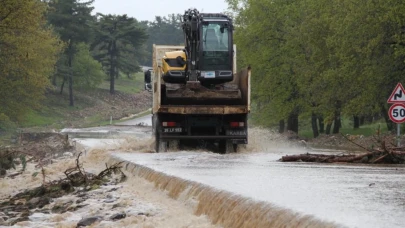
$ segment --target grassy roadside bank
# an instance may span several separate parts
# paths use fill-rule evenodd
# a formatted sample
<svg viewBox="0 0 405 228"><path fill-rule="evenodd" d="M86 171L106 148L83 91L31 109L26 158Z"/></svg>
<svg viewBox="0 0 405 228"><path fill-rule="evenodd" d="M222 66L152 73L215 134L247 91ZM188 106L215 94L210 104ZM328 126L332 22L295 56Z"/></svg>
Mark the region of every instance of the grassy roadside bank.
<svg viewBox="0 0 405 228"><path fill-rule="evenodd" d="M131 79L122 77L116 81L115 87L116 92L113 96L109 92L109 81L105 81L95 89L87 90L78 90L74 91L75 97L75 107L69 106L68 94L66 88L63 94L59 94L60 87L48 92L43 107L39 110L33 110L27 117L25 122L21 123L20 128L26 128L39 127L48 128L81 127L89 127L93 126L106 125L110 123L110 117L114 120L118 120L126 116L137 113L144 110L149 102L147 102L148 94L145 94L143 88L143 77L142 73L138 73ZM143 105L145 101L147 104Z"/></svg>
<svg viewBox="0 0 405 228"><path fill-rule="evenodd" d="M7 132L0 132L0 144L6 143L17 133L23 131L45 131L56 130L68 127L87 127L109 125L111 120L115 123L122 119L147 110L151 107L152 99L150 92L144 91L143 78L143 73L139 73L130 78L122 76L115 83L116 93L112 95L109 92L109 81L105 81L95 89L74 89L75 107L69 106L69 99L66 86L64 92L60 95L60 87L54 87L48 90L45 98L42 103L42 107L37 110L31 110L26 116L24 120L12 127Z"/></svg>

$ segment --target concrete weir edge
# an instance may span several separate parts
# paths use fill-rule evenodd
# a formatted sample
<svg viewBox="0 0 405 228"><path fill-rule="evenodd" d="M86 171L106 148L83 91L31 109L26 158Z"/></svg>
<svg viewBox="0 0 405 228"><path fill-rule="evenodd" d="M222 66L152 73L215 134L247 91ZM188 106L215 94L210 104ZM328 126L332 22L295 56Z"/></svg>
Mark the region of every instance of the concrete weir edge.
<svg viewBox="0 0 405 228"><path fill-rule="evenodd" d="M187 180L160 172L152 169L148 167L124 160L111 154L108 163L111 164L119 162L123 162L123 171L127 174L142 178L154 184L156 188L162 191L166 191L169 197L183 202L187 205L192 207L196 216L205 215L210 219L213 224L218 224L226 228L238 228L236 227L257 228L280 227L299 228L303 227L322 228L343 227L335 223L324 221L310 215L304 215L291 210L279 207L267 202L256 201L252 199L226 191L217 189L194 181Z"/></svg>

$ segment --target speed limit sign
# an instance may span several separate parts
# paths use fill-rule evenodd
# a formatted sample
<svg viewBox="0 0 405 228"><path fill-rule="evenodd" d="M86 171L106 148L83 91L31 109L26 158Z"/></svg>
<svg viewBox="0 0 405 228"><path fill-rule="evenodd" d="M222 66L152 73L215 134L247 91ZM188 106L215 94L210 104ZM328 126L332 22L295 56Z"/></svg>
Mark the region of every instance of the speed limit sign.
<svg viewBox="0 0 405 228"><path fill-rule="evenodd" d="M405 105L401 103L397 103L397 104L392 105L389 110L389 115L391 120L396 123L401 123L405 122Z"/></svg>

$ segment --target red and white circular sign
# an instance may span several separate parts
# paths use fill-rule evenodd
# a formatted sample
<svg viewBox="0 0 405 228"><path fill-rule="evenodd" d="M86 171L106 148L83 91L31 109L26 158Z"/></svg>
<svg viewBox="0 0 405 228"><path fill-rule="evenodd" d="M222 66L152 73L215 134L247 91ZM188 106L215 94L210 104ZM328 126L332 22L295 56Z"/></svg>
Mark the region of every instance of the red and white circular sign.
<svg viewBox="0 0 405 228"><path fill-rule="evenodd" d="M399 103L391 106L388 113L391 120L396 123L401 123L405 122L405 105L403 104Z"/></svg>

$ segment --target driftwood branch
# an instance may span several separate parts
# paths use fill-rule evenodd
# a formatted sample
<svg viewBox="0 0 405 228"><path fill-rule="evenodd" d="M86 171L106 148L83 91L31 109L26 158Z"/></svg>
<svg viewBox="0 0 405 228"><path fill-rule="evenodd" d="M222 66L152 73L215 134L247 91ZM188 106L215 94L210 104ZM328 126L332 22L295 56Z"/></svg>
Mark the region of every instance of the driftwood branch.
<svg viewBox="0 0 405 228"><path fill-rule="evenodd" d="M367 151L371 151L370 150L362 145L361 145L357 143L352 140L349 139L346 135L342 134L341 134L344 138L353 144Z"/></svg>
<svg viewBox="0 0 405 228"><path fill-rule="evenodd" d="M355 142L342 134L344 138L357 146L367 151L366 153L354 154L341 154L337 155L329 154L310 154L310 153L295 155L287 155L282 157L279 161L288 162L295 162L299 161L306 162L331 163L343 162L346 163L369 163L374 164L378 163L393 164L401 164L405 163L405 147L396 147L392 144L387 142L387 139L383 139L379 136L377 140L380 144L380 148L368 148Z"/></svg>
<svg viewBox="0 0 405 228"><path fill-rule="evenodd" d="M122 166L120 165L124 162L118 162L118 163L111 165L113 166L108 167L107 163L106 165L106 169L101 172L97 175L97 178L102 179L105 177L110 175L114 173L120 173L125 176L125 175L121 170Z"/></svg>

